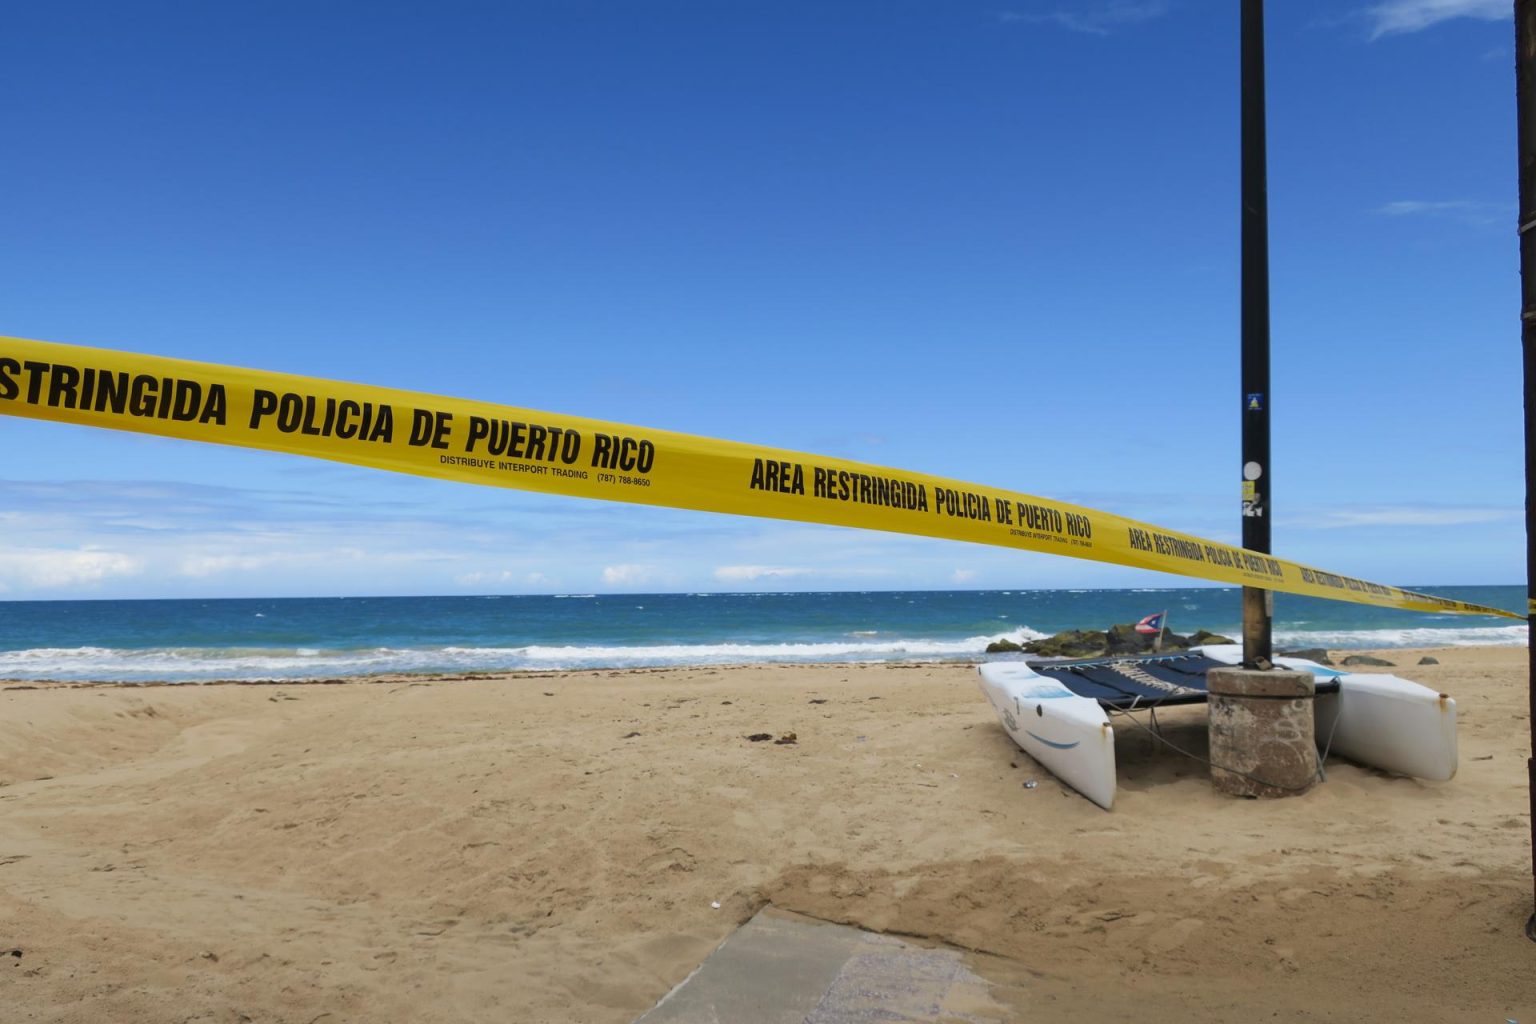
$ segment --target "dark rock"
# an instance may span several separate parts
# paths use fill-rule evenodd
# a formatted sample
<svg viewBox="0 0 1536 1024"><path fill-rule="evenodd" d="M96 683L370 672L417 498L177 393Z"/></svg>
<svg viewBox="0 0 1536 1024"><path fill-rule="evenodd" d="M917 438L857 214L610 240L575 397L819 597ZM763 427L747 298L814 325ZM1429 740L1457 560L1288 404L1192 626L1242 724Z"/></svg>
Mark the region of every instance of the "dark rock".
<svg viewBox="0 0 1536 1024"><path fill-rule="evenodd" d="M1107 632L1106 653L1110 655L1138 654L1150 651L1155 634L1146 635L1138 633L1132 624L1114 624Z"/></svg>
<svg viewBox="0 0 1536 1024"><path fill-rule="evenodd" d="M1145 654L1152 652L1158 634L1140 634L1132 623L1112 625L1108 631L1078 630L1063 631L1051 637L1026 642L1022 646L1023 652L1044 657L1075 658ZM1201 629L1191 637L1167 631L1162 635L1161 651L1178 651L1202 644L1229 644L1233 642L1227 638Z"/></svg>
<svg viewBox="0 0 1536 1024"><path fill-rule="evenodd" d="M1012 641L1005 639L999 639L988 644L985 650L988 654L999 653L1016 653L1025 650L1020 645Z"/></svg>
<svg viewBox="0 0 1536 1024"><path fill-rule="evenodd" d="M1112 625L1107 635L1107 653L1111 655L1126 654L1138 654L1152 652L1158 640L1158 633L1146 634L1137 632L1134 625L1129 623ZM1165 630L1161 637L1160 651L1169 651L1187 650L1193 643L1191 637Z"/></svg>
<svg viewBox="0 0 1536 1024"><path fill-rule="evenodd" d="M1023 645L1023 650L1029 653L1047 657L1089 657L1101 654L1105 651L1107 635L1100 631L1068 630L1047 638L1030 641Z"/></svg>
<svg viewBox="0 0 1536 1024"><path fill-rule="evenodd" d="M1416 663L1420 665L1436 665L1441 663L1437 659L1431 656L1424 656Z"/></svg>
<svg viewBox="0 0 1536 1024"><path fill-rule="evenodd" d="M1364 666L1393 667L1395 663L1368 655L1351 655L1343 658L1341 664L1345 666Z"/></svg>
<svg viewBox="0 0 1536 1024"><path fill-rule="evenodd" d="M1214 637L1214 633L1207 633L1203 629L1192 637L1172 631L1164 631L1160 646L1156 633L1138 633L1133 623L1125 622L1110 627L1107 636L1107 653L1112 654L1150 654L1155 647L1160 651L1184 651L1206 641L1194 639L1201 636Z"/></svg>
<svg viewBox="0 0 1536 1024"><path fill-rule="evenodd" d="M1309 660L1321 665L1330 666L1336 664L1331 660L1327 650L1319 648L1280 651L1281 655Z"/></svg>

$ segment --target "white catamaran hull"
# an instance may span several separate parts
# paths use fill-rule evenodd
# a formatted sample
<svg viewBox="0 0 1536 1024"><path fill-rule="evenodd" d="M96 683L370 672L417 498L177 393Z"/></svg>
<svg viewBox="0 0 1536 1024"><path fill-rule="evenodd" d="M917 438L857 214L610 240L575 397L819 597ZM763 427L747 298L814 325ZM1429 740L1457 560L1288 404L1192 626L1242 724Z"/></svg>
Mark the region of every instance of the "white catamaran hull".
<svg viewBox="0 0 1536 1024"><path fill-rule="evenodd" d="M1456 710L1454 699L1411 681L1389 674L1347 672L1302 659L1276 656L1275 664L1312 673L1317 680L1337 679L1340 692L1317 697L1315 727L1318 745L1357 763L1398 774L1433 781L1450 780L1457 771ZM1233 665L1242 663L1241 645L1220 645L1201 648L1207 657Z"/></svg>
<svg viewBox="0 0 1536 1024"><path fill-rule="evenodd" d="M1276 664L1313 673L1318 680L1337 679L1340 692L1318 696L1314 726L1319 747L1361 764L1399 774L1440 782L1454 777L1457 765L1455 702L1450 697L1394 675L1345 672L1301 659L1278 657ZM981 688L1013 741L1044 768L1102 808L1112 809L1116 787L1114 734L1105 711L1096 700L1077 695L1056 680L1036 673L1024 662L995 662L978 665ZM1198 647L1192 651L1233 666L1242 663L1240 645Z"/></svg>
<svg viewBox="0 0 1536 1024"><path fill-rule="evenodd" d="M986 663L978 667L981 689L998 714L1005 730L1017 745L1052 774L1104 809L1112 808L1116 788L1114 734L1104 710L1097 701L1076 695L1056 680L1039 675L1022 662Z"/></svg>

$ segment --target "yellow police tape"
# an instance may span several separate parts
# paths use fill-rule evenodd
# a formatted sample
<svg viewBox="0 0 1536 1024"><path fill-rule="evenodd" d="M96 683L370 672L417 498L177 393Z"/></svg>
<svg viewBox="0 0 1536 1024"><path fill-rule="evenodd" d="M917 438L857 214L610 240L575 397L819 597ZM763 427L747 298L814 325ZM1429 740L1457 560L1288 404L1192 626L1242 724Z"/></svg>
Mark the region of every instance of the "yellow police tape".
<svg viewBox="0 0 1536 1024"><path fill-rule="evenodd" d="M0 413L222 444L278 451L463 482L583 497L907 533L1057 554L1278 591L1399 608L1522 618L1514 613L1351 578L1084 507L959 481L814 455L429 394L92 348L0 337Z"/></svg>

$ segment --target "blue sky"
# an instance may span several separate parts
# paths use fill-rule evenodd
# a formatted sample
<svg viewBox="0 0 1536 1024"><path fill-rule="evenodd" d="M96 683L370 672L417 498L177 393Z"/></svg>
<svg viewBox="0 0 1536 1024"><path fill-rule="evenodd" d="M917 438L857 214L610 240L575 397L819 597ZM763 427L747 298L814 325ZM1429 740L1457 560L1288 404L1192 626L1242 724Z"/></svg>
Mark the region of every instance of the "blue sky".
<svg viewBox="0 0 1536 1024"><path fill-rule="evenodd" d="M0 333L436 392L856 459L1065 500L1226 541L1239 540L1238 213L1238 4L1219 0L871 0L864 2L544 0L492 3L91 3L9 4L0 23L6 157L0 164ZM1400 585L1520 582L1524 555L1512 22L1502 0L1289 0L1268 10L1275 553L1335 571ZM0 598L1121 586L1194 582L1082 561L950 542L476 488L277 455L0 418Z"/></svg>

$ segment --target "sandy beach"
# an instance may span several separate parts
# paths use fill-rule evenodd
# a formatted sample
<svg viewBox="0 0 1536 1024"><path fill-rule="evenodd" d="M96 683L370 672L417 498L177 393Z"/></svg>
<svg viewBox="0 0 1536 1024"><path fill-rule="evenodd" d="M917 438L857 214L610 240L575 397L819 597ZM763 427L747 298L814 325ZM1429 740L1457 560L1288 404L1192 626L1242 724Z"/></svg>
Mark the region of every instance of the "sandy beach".
<svg viewBox="0 0 1536 1024"><path fill-rule="evenodd" d="M735 667L243 685L0 684L0 997L6 1022L628 1022L648 1010L761 905L960 946L1015 960L1028 979L1011 1019L1049 1021L1536 1021L1536 945L1522 935L1532 904L1527 778L1526 650L1516 647L1376 652L1459 702L1461 766L1455 780L1427 784L1332 761L1327 782L1301 799L1243 802L1216 794L1202 765L1173 754L1136 728L1119 727L1120 802L1108 813L1060 786L1008 741L964 664ZM1203 709L1159 715L1170 739L1203 750Z"/></svg>

